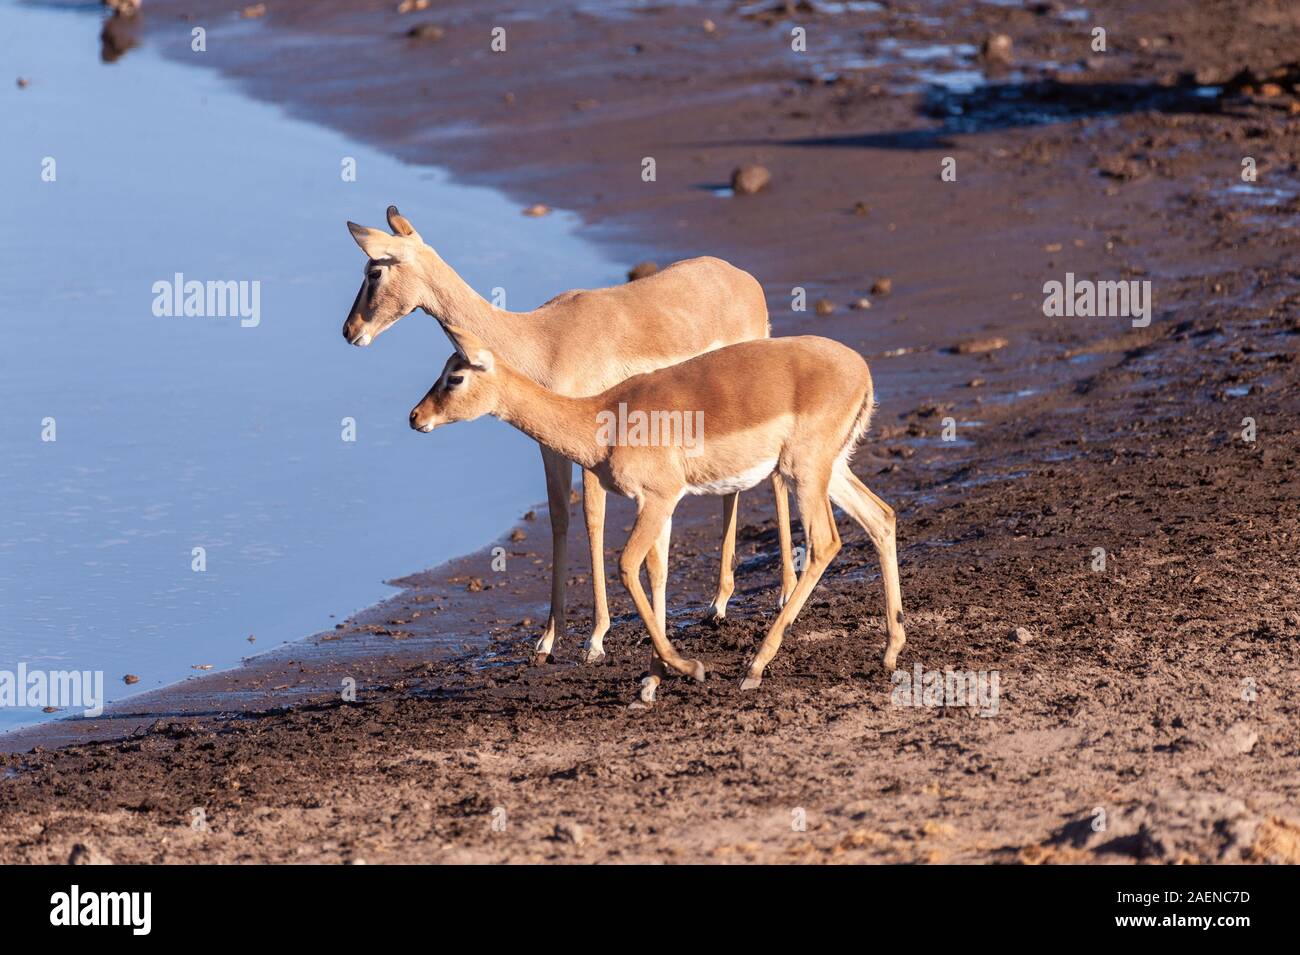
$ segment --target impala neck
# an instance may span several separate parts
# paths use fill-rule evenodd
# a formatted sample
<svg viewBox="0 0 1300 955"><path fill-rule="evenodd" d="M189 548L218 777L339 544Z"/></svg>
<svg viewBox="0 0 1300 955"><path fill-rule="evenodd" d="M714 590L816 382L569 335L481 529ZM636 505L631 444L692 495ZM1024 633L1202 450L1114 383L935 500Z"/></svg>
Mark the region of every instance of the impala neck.
<svg viewBox="0 0 1300 955"><path fill-rule="evenodd" d="M480 295L428 245L422 245L420 252L420 263L424 287L420 307L445 326L450 325L460 327L472 332L495 350L501 346L503 339L514 340L519 336L511 330L511 322L516 316L506 310L495 307Z"/></svg>
<svg viewBox="0 0 1300 955"><path fill-rule="evenodd" d="M500 378L500 388L496 406L491 413L517 428L553 452L588 469L595 467L608 456L609 448L600 444L597 439L597 401L593 398L569 398L548 390L521 373L497 361L496 373Z"/></svg>

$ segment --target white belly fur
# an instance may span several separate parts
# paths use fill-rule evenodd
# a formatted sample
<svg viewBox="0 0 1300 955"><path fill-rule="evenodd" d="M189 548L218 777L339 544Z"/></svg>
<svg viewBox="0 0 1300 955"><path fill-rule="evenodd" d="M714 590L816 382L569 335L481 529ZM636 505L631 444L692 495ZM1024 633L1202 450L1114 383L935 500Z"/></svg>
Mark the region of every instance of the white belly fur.
<svg viewBox="0 0 1300 955"><path fill-rule="evenodd" d="M736 476L696 485L688 485L686 491L693 495L724 495L748 490L770 476L777 466L777 457L755 466Z"/></svg>

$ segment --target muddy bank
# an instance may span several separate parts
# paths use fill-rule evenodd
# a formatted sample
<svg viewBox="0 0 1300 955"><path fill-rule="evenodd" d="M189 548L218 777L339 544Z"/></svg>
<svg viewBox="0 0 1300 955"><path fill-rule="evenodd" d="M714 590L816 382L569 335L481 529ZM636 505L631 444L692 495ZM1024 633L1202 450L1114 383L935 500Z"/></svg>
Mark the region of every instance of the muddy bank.
<svg viewBox="0 0 1300 955"><path fill-rule="evenodd" d="M490 662L413 663L389 684L365 685L353 705L323 694L313 704L255 718L175 718L129 741L7 758L12 775L0 790L0 858L61 862L77 841L116 861L1202 861L1300 861L1300 746L1295 732L1299 599L1292 574L1300 491L1293 479L1300 433L1294 365L1296 326L1252 312L1252 339L1270 347L1242 355L1241 326L1218 317L1104 344L1085 369L1060 361L1065 394L991 412L979 434L979 462L919 440L904 469L883 447L861 457L858 470L887 499L908 503L902 552L909 626L905 669L997 672L996 706L914 706L879 669L881 596L869 545L856 530L756 693L741 693L736 685L772 611L776 540L770 523L749 521L742 532L743 592L721 630L695 623L689 608L676 617L675 640L711 668L705 685L669 680L650 713L626 709L649 650L625 615L614 628L608 665L530 667L525 643L506 637ZM683 609L710 588L715 536L695 522L675 540L673 597ZM1232 440L1222 423L1250 404L1267 427L1253 446ZM1097 546L1107 548L1106 570L1093 571ZM1225 387L1250 389L1245 399L1224 396ZM202 809L205 829L191 829L194 808Z"/></svg>
<svg viewBox="0 0 1300 955"><path fill-rule="evenodd" d="M549 543L539 514L499 582L479 556L351 622L299 664L306 704L281 713L225 715L239 706L212 683L212 710L172 717L128 740L6 758L0 858L61 861L77 840L117 860L465 860L1296 861L1299 740L1294 729L1300 601L1294 581L1297 435L1297 146L1292 87L1269 78L1294 47L1295 17L1265 3L1232 4L1233 16L1092 4L1090 21L997 6L898 5L868 13L748 16L743 8L677 8L505 18L511 52L492 58L489 9L452 4L400 18L385 5L277 4L258 22L236 21L215 5L154 3L146 29L162 43L189 33L173 10L211 18L209 61L297 111L534 202L576 209L632 262L713 252L752 270L765 283L777 333L813 330L853 344L870 357L883 405L856 469L898 511L909 642L901 667L999 674L997 711L905 705L877 664L883 641L875 564L857 531L788 638L760 692L741 695L734 685L772 610L776 542L763 494L746 495L735 612L719 632L693 623L715 573L716 505L692 501L675 537L670 589L681 646L713 669L703 687L670 680L650 714L625 710L648 653L617 586L609 665L588 669L571 663L591 610L576 559L570 639L551 668L524 665L541 614ZM1153 321L1045 318L1041 287L1067 274L1152 281ZM454 620L492 642L491 659L427 660L418 641ZM960 75L991 30L1013 36L1016 61L973 86ZM331 654L363 640L357 702L340 701ZM835 37L840 53L818 62L789 53L790 24ZM754 197L718 195L737 164L764 163L773 183ZM1086 40L1089 23L1105 24L1114 55L1090 56ZM403 30L420 19L438 20L443 39L414 43ZM1243 155L1256 160L1266 192L1239 190ZM436 246L415 197L394 197ZM611 558L631 515L611 507ZM954 344L1004 338L1002 348L955 355ZM791 311L792 287L807 289L809 310ZM957 182L939 178L943 158L955 158ZM656 182L641 181L644 157L656 158ZM1255 442L1240 439L1245 417L1257 423ZM193 807L211 823L191 830ZM960 440L941 440L950 417Z"/></svg>

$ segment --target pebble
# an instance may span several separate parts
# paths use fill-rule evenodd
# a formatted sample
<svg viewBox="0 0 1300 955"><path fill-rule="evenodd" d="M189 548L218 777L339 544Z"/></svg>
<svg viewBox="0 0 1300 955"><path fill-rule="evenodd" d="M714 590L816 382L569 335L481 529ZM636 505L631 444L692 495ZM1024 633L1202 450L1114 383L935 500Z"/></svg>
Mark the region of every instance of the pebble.
<svg viewBox="0 0 1300 955"><path fill-rule="evenodd" d="M1009 636L1017 643L1022 645L1030 643L1034 638L1034 634L1028 628L1022 627L1016 627Z"/></svg>
<svg viewBox="0 0 1300 955"><path fill-rule="evenodd" d="M769 185L771 181L771 174L764 166L753 164L748 164L739 167L733 171L731 179L731 187L736 195L750 195L758 193Z"/></svg>
<svg viewBox="0 0 1300 955"><path fill-rule="evenodd" d="M1258 743L1258 733L1251 729L1248 724L1240 722L1229 728L1224 737L1226 747L1229 751L1240 754L1250 754Z"/></svg>
<svg viewBox="0 0 1300 955"><path fill-rule="evenodd" d="M123 678L123 682L128 685L132 685L137 683L140 681L140 677L134 674L126 674Z"/></svg>
<svg viewBox="0 0 1300 955"><path fill-rule="evenodd" d="M817 301L814 306L815 313L820 316L827 316L831 314L835 311L835 304L828 299L822 298Z"/></svg>
<svg viewBox="0 0 1300 955"><path fill-rule="evenodd" d="M865 310L871 308L872 306L870 299L863 297L864 298L859 298L850 303L849 308L855 310Z"/></svg>
<svg viewBox="0 0 1300 955"><path fill-rule="evenodd" d="M586 841L586 834L584 828L576 822L564 821L555 825L554 838L559 841L568 842L576 846L580 846Z"/></svg>
<svg viewBox="0 0 1300 955"><path fill-rule="evenodd" d="M627 276L629 282L637 280L659 272L659 267L657 263L650 260L639 262L628 271Z"/></svg>
<svg viewBox="0 0 1300 955"><path fill-rule="evenodd" d="M1008 340L1002 337L995 336L987 338L969 340L955 344L949 350L953 353L963 355L984 353L1001 349L1008 345Z"/></svg>
<svg viewBox="0 0 1300 955"><path fill-rule="evenodd" d="M513 542L517 542L525 540L526 536L525 532L519 528L512 529L509 539Z"/></svg>
<svg viewBox="0 0 1300 955"><path fill-rule="evenodd" d="M540 203L531 205L523 210L523 215L533 217L539 217L547 215L552 211L550 207Z"/></svg>
<svg viewBox="0 0 1300 955"><path fill-rule="evenodd" d="M437 41L445 38L445 30L441 27L430 23L426 23L412 27L406 32L406 36L411 39Z"/></svg>
<svg viewBox="0 0 1300 955"><path fill-rule="evenodd" d="M874 282L871 288L871 294L879 296L887 295L892 292L892 280L886 277L878 279Z"/></svg>
<svg viewBox="0 0 1300 955"><path fill-rule="evenodd" d="M982 43L980 49L980 58L987 63L997 65L1010 66L1013 62L1013 41L1007 34L990 34Z"/></svg>

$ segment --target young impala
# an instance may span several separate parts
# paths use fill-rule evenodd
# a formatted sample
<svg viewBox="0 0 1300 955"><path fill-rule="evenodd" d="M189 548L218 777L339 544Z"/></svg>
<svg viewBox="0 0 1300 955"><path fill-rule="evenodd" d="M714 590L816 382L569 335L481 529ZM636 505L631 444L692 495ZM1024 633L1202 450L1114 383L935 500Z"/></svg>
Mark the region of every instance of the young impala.
<svg viewBox="0 0 1300 955"><path fill-rule="evenodd" d="M535 382L565 396L595 395L632 375L673 364L702 353L741 341L768 337L767 307L761 285L749 274L713 257L677 262L658 273L620 287L564 292L532 312L512 313L485 301L426 243L394 206L388 207L389 233L348 223L352 235L368 258L363 283L342 331L352 345L366 346L402 317L420 308L446 326L461 327L478 336L499 356ZM564 589L572 464L542 446L553 541L551 609L546 628L536 647L539 662L551 654L555 638L565 632ZM584 471L583 502L591 556L594 603L593 629L586 644L585 659L592 663L604 657L603 639L610 625L605 588L603 542L605 495L600 483ZM718 588L708 615L723 620L734 585L737 494L724 495L722 560ZM788 599L796 583L790 544L788 498L779 474L772 475L782 560L782 601Z"/></svg>
<svg viewBox="0 0 1300 955"><path fill-rule="evenodd" d="M447 328L457 352L448 359L440 378L410 414L410 425L420 432L490 413L519 429L559 456L579 463L608 490L637 501L637 518L619 563L621 576L650 634L656 659L641 692L642 701L652 703L663 665L702 681L704 665L681 657L666 637L665 587L671 515L686 494L733 494L778 472L792 484L808 548L807 565L750 664L741 688L755 689L781 641L841 544L830 504L837 504L865 529L875 546L882 567L888 640L883 663L892 671L905 641L896 555L894 511L850 473L849 460L868 426L873 406L873 386L865 360L850 348L818 336L749 341L712 351L674 366L635 376L591 397L571 398L546 389L499 357L470 331ZM614 439L607 425L613 419L626 420L639 413L642 422L653 415L702 415L703 435L688 448L658 441ZM647 603L639 572L648 555L654 606Z"/></svg>

